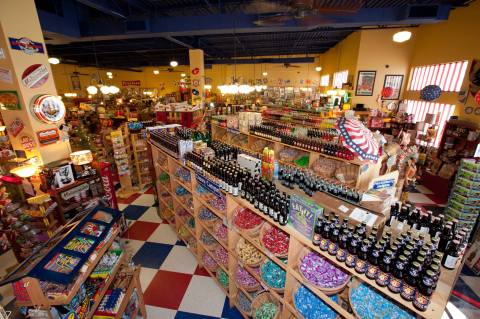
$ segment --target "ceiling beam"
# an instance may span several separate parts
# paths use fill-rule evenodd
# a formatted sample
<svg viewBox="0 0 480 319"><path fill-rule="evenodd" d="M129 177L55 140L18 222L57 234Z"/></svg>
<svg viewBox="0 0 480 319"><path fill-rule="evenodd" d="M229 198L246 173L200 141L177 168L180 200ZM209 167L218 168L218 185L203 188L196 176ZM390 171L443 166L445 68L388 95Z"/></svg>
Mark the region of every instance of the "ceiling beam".
<svg viewBox="0 0 480 319"><path fill-rule="evenodd" d="M112 1L108 0L75 0L78 2L84 5L97 10L101 12L114 17L123 19L127 19L127 13L122 10L123 9L116 7L115 9L112 4Z"/></svg>

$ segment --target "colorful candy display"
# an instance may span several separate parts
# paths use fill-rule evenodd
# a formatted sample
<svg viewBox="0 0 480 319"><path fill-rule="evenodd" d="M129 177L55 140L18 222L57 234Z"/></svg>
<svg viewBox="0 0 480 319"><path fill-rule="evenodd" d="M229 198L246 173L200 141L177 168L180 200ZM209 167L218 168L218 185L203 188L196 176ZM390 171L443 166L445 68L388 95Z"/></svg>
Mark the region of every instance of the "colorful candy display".
<svg viewBox="0 0 480 319"><path fill-rule="evenodd" d="M87 253L90 248L94 244L94 240L83 237L77 237L79 236L72 238L64 247L65 249L77 252L83 254Z"/></svg>
<svg viewBox="0 0 480 319"><path fill-rule="evenodd" d="M257 264L264 258L260 251L254 246L248 242L243 240L239 240L237 243L237 250L236 248L238 258L240 258L245 264L249 265L253 265Z"/></svg>
<svg viewBox="0 0 480 319"><path fill-rule="evenodd" d="M199 218L203 221L212 221L218 219L218 217L212 212L208 209L206 208L202 208L199 213Z"/></svg>
<svg viewBox="0 0 480 319"><path fill-rule="evenodd" d="M222 246L220 245L215 249L214 254L214 255L218 263L225 267L228 267L228 253L226 249Z"/></svg>
<svg viewBox="0 0 480 319"><path fill-rule="evenodd" d="M47 263L44 268L52 271L65 274L69 274L78 264L80 262L80 258L75 257L67 255L62 253L57 253L52 260Z"/></svg>
<svg viewBox="0 0 480 319"><path fill-rule="evenodd" d="M203 265L207 268L211 270L216 270L218 266L217 262L206 252L204 252L202 257Z"/></svg>
<svg viewBox="0 0 480 319"><path fill-rule="evenodd" d="M98 237L102 234L105 229L105 226L96 223L90 222L88 222L82 227L81 232L81 233L92 236Z"/></svg>
<svg viewBox="0 0 480 319"><path fill-rule="evenodd" d="M216 276L218 280L223 287L228 290L229 282L229 277L227 273L220 268L218 268Z"/></svg>
<svg viewBox="0 0 480 319"><path fill-rule="evenodd" d="M303 257L300 263L299 270L306 279L310 282L316 286L323 288L333 288L341 286L349 280L349 275L337 268L321 256L314 252L310 252Z"/></svg>
<svg viewBox="0 0 480 319"><path fill-rule="evenodd" d="M189 228L194 229L195 227L195 219L191 216L187 219L186 224Z"/></svg>
<svg viewBox="0 0 480 319"><path fill-rule="evenodd" d="M217 238L222 241L225 242L227 241L228 234L228 230L226 226L225 225L224 226L222 221L219 221L215 223L214 228L214 233Z"/></svg>
<svg viewBox="0 0 480 319"><path fill-rule="evenodd" d="M283 269L271 260L267 260L266 262L262 264L261 269L261 276L265 283L270 287L277 289L282 289L285 287L286 273Z"/></svg>
<svg viewBox="0 0 480 319"><path fill-rule="evenodd" d="M278 308L274 303L266 302L261 305L256 309L254 318L257 319L274 319L279 309Z"/></svg>
<svg viewBox="0 0 480 319"><path fill-rule="evenodd" d="M200 239L206 246L210 246L216 244L217 242L213 236L212 236L207 232L206 231L202 231L200 238Z"/></svg>
<svg viewBox="0 0 480 319"><path fill-rule="evenodd" d="M241 291L239 291L237 295L237 300L236 298L238 308L242 311L248 314L251 312L251 302L249 298Z"/></svg>
<svg viewBox="0 0 480 319"><path fill-rule="evenodd" d="M283 231L276 227L269 227L263 234L261 241L263 246L272 253L278 256L283 256L287 255L288 251L289 241L289 235Z"/></svg>
<svg viewBox="0 0 480 319"><path fill-rule="evenodd" d="M259 226L264 223L264 219L256 214L250 210L246 208L238 210L237 211L234 217L234 225L240 229L246 230L250 230L254 228Z"/></svg>
<svg viewBox="0 0 480 319"><path fill-rule="evenodd" d="M391 318L404 319L413 319L415 317L388 300L381 295L375 292L375 290L362 283L356 288L351 288L350 295L350 300L351 306L359 317L363 319L387 319ZM368 300L368 302L364 301Z"/></svg>
<svg viewBox="0 0 480 319"><path fill-rule="evenodd" d="M337 316L336 312L328 306L319 298L308 289L305 286L301 285L297 290L294 296L294 303L296 308L302 316L306 319L332 319ZM331 297L332 301L338 302L338 298L336 295Z"/></svg>
<svg viewBox="0 0 480 319"><path fill-rule="evenodd" d="M236 276L235 276L237 284L246 289L254 289L254 288L259 286L259 282L246 270L243 267L237 266L235 273Z"/></svg>

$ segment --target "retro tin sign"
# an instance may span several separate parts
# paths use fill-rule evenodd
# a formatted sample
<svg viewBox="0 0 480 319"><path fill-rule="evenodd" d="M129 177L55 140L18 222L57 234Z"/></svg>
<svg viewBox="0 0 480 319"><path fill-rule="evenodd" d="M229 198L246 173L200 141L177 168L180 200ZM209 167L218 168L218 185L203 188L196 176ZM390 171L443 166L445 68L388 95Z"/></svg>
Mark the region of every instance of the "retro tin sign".
<svg viewBox="0 0 480 319"><path fill-rule="evenodd" d="M44 49L43 44L39 42L36 42L30 39L25 37L19 38L15 38L9 37L9 40L11 48L15 50L19 50L22 51L27 54L32 55L35 53L39 53L43 54L45 52Z"/></svg>

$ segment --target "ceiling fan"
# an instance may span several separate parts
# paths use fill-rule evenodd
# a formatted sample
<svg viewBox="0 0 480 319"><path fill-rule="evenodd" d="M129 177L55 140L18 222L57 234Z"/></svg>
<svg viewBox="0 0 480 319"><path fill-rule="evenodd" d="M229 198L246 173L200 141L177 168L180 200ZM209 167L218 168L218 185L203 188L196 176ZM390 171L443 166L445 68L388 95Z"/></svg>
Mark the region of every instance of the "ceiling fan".
<svg viewBox="0 0 480 319"><path fill-rule="evenodd" d="M181 73L185 73L184 71L180 71L175 69L176 68L170 67L163 69L158 69L158 71L163 72L170 72L170 73L174 72Z"/></svg>
<svg viewBox="0 0 480 319"><path fill-rule="evenodd" d="M288 69L289 68L300 68L300 66L298 65L293 65L290 63L286 62L285 64L284 62L282 66L276 66L279 67L283 67Z"/></svg>
<svg viewBox="0 0 480 319"><path fill-rule="evenodd" d="M250 3L245 10L248 13L258 14L259 18L254 23L259 26L266 26L283 25L289 21L295 21L299 24L305 26L312 26L320 24L324 24L333 21L326 15L343 15L354 14L360 10L364 4L364 0L344 0L341 5L334 6L332 5L324 5L322 0L292 0L288 1L284 4L277 1L265 0L257 0Z"/></svg>

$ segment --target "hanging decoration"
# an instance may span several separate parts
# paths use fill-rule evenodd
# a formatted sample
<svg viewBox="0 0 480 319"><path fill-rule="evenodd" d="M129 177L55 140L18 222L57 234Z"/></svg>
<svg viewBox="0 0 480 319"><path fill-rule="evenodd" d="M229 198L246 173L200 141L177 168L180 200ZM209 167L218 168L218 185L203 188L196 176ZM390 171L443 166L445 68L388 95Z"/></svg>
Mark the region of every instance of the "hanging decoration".
<svg viewBox="0 0 480 319"><path fill-rule="evenodd" d="M381 94L383 98L389 98L393 93L393 89L390 87L384 87Z"/></svg>
<svg viewBox="0 0 480 319"><path fill-rule="evenodd" d="M440 96L442 92L440 86L436 85L426 85L420 92L420 98L425 101L433 101L440 97Z"/></svg>
<svg viewBox="0 0 480 319"><path fill-rule="evenodd" d="M337 122L337 128L340 132L340 139L343 145L359 157L363 161L367 160L376 163L379 157L379 145L377 141L370 130L364 126L361 122L353 118L349 118L341 117Z"/></svg>

